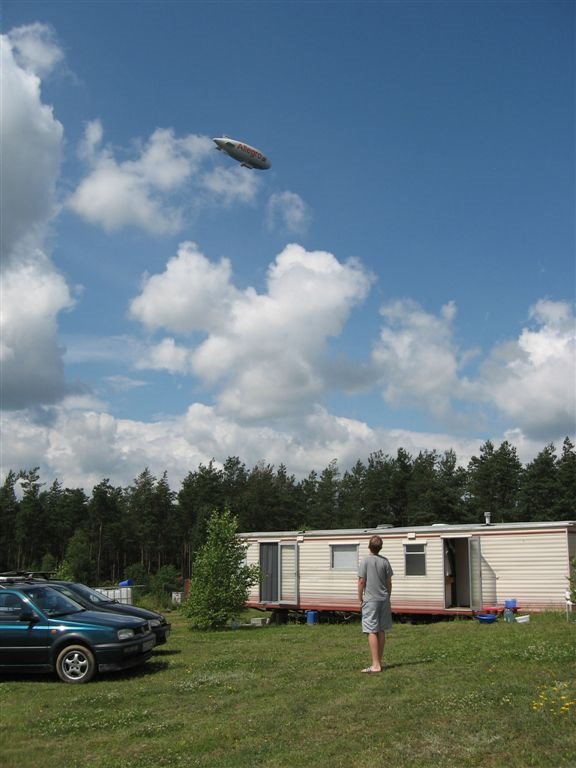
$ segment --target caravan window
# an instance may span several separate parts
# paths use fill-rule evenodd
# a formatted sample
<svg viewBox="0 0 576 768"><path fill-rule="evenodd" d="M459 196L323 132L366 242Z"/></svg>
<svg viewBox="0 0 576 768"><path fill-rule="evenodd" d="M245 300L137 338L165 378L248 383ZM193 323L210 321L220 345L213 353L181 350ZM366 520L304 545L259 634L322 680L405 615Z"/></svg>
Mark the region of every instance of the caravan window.
<svg viewBox="0 0 576 768"><path fill-rule="evenodd" d="M426 544L404 544L405 564L405 576L426 576Z"/></svg>
<svg viewBox="0 0 576 768"><path fill-rule="evenodd" d="M358 567L358 544L335 544L330 545L331 555L331 568L341 570L352 570L356 571Z"/></svg>

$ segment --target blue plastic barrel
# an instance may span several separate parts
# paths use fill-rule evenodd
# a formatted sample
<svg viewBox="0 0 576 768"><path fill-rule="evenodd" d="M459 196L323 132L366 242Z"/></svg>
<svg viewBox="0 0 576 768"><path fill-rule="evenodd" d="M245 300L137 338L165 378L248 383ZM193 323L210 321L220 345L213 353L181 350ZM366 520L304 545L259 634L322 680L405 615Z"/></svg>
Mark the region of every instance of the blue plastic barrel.
<svg viewBox="0 0 576 768"><path fill-rule="evenodd" d="M516 609L517 603L516 599L508 599L506 600L505 601L505 608L513 610Z"/></svg>
<svg viewBox="0 0 576 768"><path fill-rule="evenodd" d="M318 622L318 611L312 610L311 610L307 612L307 624L311 625L319 623Z"/></svg>

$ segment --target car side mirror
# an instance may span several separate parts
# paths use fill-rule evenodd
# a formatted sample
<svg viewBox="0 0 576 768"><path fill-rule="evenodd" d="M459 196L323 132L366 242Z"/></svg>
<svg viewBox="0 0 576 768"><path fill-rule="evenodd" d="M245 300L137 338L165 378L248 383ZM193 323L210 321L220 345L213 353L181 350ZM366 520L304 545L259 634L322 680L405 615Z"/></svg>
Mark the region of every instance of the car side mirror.
<svg viewBox="0 0 576 768"><path fill-rule="evenodd" d="M34 611L30 610L23 610L20 615L20 622L25 622L29 624L33 624L37 623L40 619L38 615Z"/></svg>

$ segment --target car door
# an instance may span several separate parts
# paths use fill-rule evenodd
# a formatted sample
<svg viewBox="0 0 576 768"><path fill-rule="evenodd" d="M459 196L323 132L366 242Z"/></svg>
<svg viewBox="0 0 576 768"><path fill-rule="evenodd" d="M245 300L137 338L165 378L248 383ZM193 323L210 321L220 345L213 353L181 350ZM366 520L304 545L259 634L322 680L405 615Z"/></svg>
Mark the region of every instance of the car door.
<svg viewBox="0 0 576 768"><path fill-rule="evenodd" d="M48 667L50 663L50 648L52 640L47 620L31 607L30 603L15 591L0 590L0 668L26 668L30 669ZM24 616L30 616L30 620L25 620Z"/></svg>

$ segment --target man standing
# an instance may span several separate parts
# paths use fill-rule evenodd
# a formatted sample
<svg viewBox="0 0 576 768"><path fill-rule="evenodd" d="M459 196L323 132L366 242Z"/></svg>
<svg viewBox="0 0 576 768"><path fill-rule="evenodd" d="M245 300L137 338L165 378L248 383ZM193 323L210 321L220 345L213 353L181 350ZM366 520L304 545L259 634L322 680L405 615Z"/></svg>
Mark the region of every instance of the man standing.
<svg viewBox="0 0 576 768"><path fill-rule="evenodd" d="M362 630L367 635L372 661L371 666L361 670L365 673L380 673L382 669L382 660L385 643L385 631L392 629L392 620L390 600L392 588L392 579L393 571L388 559L379 554L383 544L381 536L376 535L371 537L368 545L370 553L360 564L358 575L358 598L362 605Z"/></svg>

